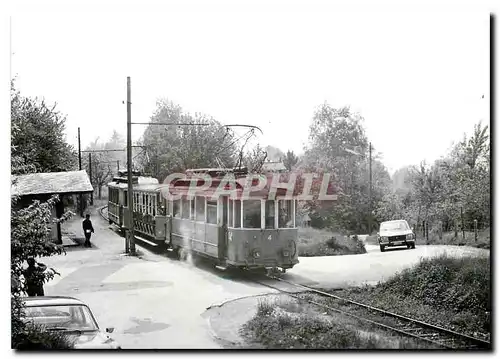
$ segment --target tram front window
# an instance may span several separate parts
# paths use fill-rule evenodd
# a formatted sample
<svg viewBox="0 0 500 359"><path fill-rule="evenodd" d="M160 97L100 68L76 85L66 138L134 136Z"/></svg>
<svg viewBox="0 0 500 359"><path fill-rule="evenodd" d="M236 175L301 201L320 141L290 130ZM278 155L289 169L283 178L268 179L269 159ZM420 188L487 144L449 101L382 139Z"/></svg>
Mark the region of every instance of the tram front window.
<svg viewBox="0 0 500 359"><path fill-rule="evenodd" d="M268 229L274 229L275 227L275 201L273 200L267 200L265 206L265 228Z"/></svg>
<svg viewBox="0 0 500 359"><path fill-rule="evenodd" d="M261 228L261 200L244 200L243 203L243 228Z"/></svg>
<svg viewBox="0 0 500 359"><path fill-rule="evenodd" d="M279 200L278 203L278 218L279 228L288 228L293 227L293 210L292 212L293 201L289 200Z"/></svg>

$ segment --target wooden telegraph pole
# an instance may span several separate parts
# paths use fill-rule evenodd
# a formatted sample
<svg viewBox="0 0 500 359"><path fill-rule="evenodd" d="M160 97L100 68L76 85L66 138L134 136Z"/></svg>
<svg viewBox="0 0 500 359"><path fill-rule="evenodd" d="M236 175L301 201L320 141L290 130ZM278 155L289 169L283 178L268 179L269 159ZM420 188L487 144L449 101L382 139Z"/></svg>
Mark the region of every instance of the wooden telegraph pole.
<svg viewBox="0 0 500 359"><path fill-rule="evenodd" d="M81 147L80 134L80 127L78 127L78 151L79 167L80 172L82 169ZM79 204L80 216L83 217L83 196L81 193L79 196Z"/></svg>
<svg viewBox="0 0 500 359"><path fill-rule="evenodd" d="M368 222L369 235L371 235L372 231L372 145L370 141L369 146L369 224Z"/></svg>
<svg viewBox="0 0 500 359"><path fill-rule="evenodd" d="M91 184L92 184L92 162L91 153L89 153L89 176ZM90 200L90 204L93 205L93 192L92 190Z"/></svg>
<svg viewBox="0 0 500 359"><path fill-rule="evenodd" d="M127 199L129 217L128 215L128 241L130 248L130 255L136 255L135 240L134 232L133 209L133 196L132 173L132 150L131 127L131 90L130 77L127 77L127 175L128 189L127 193L128 201Z"/></svg>

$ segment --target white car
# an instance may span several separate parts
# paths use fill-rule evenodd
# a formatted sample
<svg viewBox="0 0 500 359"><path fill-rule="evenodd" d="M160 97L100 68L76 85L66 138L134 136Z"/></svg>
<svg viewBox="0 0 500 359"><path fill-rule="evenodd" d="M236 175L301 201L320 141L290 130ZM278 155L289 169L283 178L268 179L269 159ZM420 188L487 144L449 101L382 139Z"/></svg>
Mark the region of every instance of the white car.
<svg viewBox="0 0 500 359"><path fill-rule="evenodd" d="M101 331L90 308L80 300L71 297L53 296L36 296L32 297L24 297L23 300L25 304L26 322L35 324L42 325L49 331L62 331L75 340L74 349L121 349L120 345L106 334L113 332L113 328L107 328L105 333Z"/></svg>
<svg viewBox="0 0 500 359"><path fill-rule="evenodd" d="M377 235L380 248L381 252L384 252L386 247L405 246L414 249L415 247L415 241L416 237L412 229L405 220L395 220L391 221L381 222L379 232Z"/></svg>

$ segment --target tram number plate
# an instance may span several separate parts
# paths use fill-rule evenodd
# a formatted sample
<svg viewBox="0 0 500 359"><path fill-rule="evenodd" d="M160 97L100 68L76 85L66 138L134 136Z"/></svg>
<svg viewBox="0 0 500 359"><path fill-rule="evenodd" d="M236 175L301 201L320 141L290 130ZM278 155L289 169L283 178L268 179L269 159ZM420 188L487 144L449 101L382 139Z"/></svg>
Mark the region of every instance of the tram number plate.
<svg viewBox="0 0 500 359"><path fill-rule="evenodd" d="M271 239L272 241L272 235L269 235L267 239L270 241Z"/></svg>

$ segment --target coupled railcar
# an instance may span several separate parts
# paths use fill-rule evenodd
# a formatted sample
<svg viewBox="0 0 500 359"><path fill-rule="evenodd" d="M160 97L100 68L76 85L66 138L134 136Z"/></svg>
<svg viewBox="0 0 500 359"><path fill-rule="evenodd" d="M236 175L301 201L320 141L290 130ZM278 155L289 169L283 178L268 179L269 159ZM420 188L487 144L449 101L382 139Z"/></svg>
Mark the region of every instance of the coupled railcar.
<svg viewBox="0 0 500 359"><path fill-rule="evenodd" d="M284 194L279 188L274 199L268 199L269 187L256 192L250 192L249 198L242 198L246 177L246 171L237 172L230 169L199 169L186 171L186 177L172 182L168 188L159 184L157 180L133 174L133 204L134 232L139 238L179 253L180 258L190 253L211 258L222 268L230 266L252 269L280 269L284 272L298 263L297 237L298 233L295 223L296 199L284 198ZM108 213L109 221L124 229L128 211L126 173L121 173L109 185L109 195ZM232 192L218 193L219 186L229 172L233 173L235 179L234 183L225 185L226 190L231 188ZM206 188L204 181L199 179L198 174L210 175L211 181L210 187ZM165 190L178 197L174 200L166 200Z"/></svg>

